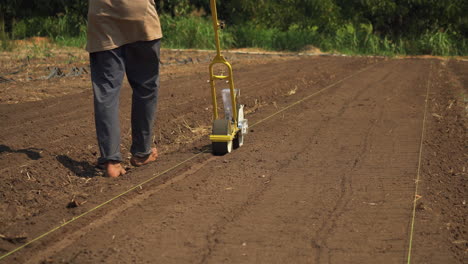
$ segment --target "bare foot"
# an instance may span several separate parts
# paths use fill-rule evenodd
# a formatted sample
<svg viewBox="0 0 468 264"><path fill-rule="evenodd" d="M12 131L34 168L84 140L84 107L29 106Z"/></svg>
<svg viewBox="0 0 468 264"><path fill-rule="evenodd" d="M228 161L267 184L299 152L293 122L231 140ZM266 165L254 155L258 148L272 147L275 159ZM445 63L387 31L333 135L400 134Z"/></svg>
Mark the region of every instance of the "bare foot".
<svg viewBox="0 0 468 264"><path fill-rule="evenodd" d="M146 157L141 157L133 156L130 160L131 164L136 167L142 166L147 164L151 162L156 160L158 156L158 153L156 148L152 148L152 150L151 154Z"/></svg>
<svg viewBox="0 0 468 264"><path fill-rule="evenodd" d="M126 171L119 162L111 161L110 161L105 164L106 170L105 175L112 178L116 178L122 175L126 174Z"/></svg>

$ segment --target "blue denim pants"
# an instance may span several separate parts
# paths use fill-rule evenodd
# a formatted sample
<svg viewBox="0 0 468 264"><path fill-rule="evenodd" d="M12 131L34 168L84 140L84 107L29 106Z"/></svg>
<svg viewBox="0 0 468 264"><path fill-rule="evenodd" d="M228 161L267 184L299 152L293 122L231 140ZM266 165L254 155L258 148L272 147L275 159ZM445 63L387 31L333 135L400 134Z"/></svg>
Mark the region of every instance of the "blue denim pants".
<svg viewBox="0 0 468 264"><path fill-rule="evenodd" d="M159 85L160 39L151 41L141 41L124 45L115 49L90 53L91 77L94 96L95 121L97 137L100 153L98 163L102 164L111 161L123 161L120 151L119 97L125 73L133 91L131 115L132 139L131 154L140 157L145 157L151 154L152 138L152 131L155 118Z"/></svg>

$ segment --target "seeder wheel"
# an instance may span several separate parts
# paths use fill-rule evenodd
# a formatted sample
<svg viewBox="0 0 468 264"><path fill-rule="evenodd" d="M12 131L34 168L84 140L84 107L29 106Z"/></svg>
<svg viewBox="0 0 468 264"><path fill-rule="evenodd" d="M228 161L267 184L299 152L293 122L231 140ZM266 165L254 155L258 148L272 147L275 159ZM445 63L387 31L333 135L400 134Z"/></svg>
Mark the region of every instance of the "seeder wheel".
<svg viewBox="0 0 468 264"><path fill-rule="evenodd" d="M244 142L244 136L242 130L242 129L237 132L236 136L233 141L233 145L234 149L236 149L242 146ZM237 107L238 119L239 123L240 122L243 120L244 120L244 113L243 109L245 109L239 105Z"/></svg>
<svg viewBox="0 0 468 264"><path fill-rule="evenodd" d="M213 124L213 135L230 135L231 133L231 124L230 120L221 119L219 120L215 120ZM212 142L212 151L214 155L223 155L229 153L231 153L233 146L233 141L229 141L227 142Z"/></svg>

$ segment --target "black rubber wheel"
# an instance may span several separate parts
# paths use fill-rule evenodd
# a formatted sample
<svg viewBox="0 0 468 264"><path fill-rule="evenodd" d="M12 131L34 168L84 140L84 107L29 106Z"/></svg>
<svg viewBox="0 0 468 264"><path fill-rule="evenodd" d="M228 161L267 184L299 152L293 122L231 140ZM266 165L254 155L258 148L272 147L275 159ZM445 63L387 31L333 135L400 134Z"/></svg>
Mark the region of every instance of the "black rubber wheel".
<svg viewBox="0 0 468 264"><path fill-rule="evenodd" d="M223 119L218 119L220 120L215 120L213 124L213 135L230 135L231 133L231 123L229 120ZM233 145L233 141L228 141L230 142L212 142L212 151L214 155L224 155L232 152Z"/></svg>

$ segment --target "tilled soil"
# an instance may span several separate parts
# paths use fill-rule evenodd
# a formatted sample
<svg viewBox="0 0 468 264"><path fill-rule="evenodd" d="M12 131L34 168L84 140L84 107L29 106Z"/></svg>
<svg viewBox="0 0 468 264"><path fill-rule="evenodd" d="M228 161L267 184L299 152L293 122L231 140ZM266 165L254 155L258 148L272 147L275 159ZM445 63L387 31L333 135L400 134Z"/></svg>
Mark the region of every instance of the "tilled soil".
<svg viewBox="0 0 468 264"><path fill-rule="evenodd" d="M158 162L141 168L133 168L125 161L130 173L118 179L104 178L94 164L99 154L96 146L89 75L41 78L41 73L30 73L29 79L20 76L25 72L6 75L10 81L0 84L0 171L2 175L0 187L0 254L5 254L75 217L77 219L0 261L7 263L225 263L406 263L413 229L411 260L415 263L463 263L467 260L466 193L466 101L468 63L460 61L314 56L228 54L235 69L235 86L239 88L251 127L243 147L226 156L214 157L209 152L212 109L207 78L208 53L165 51L163 55L162 79L154 141L162 154ZM130 143L130 87L125 83L121 99L122 153L127 156ZM84 60L68 66L60 62L51 63L62 69L67 67L87 68ZM33 99L27 96L36 87L42 87ZM417 198L415 222L412 226L413 204ZM150 178L149 182L129 192L124 192Z"/></svg>

